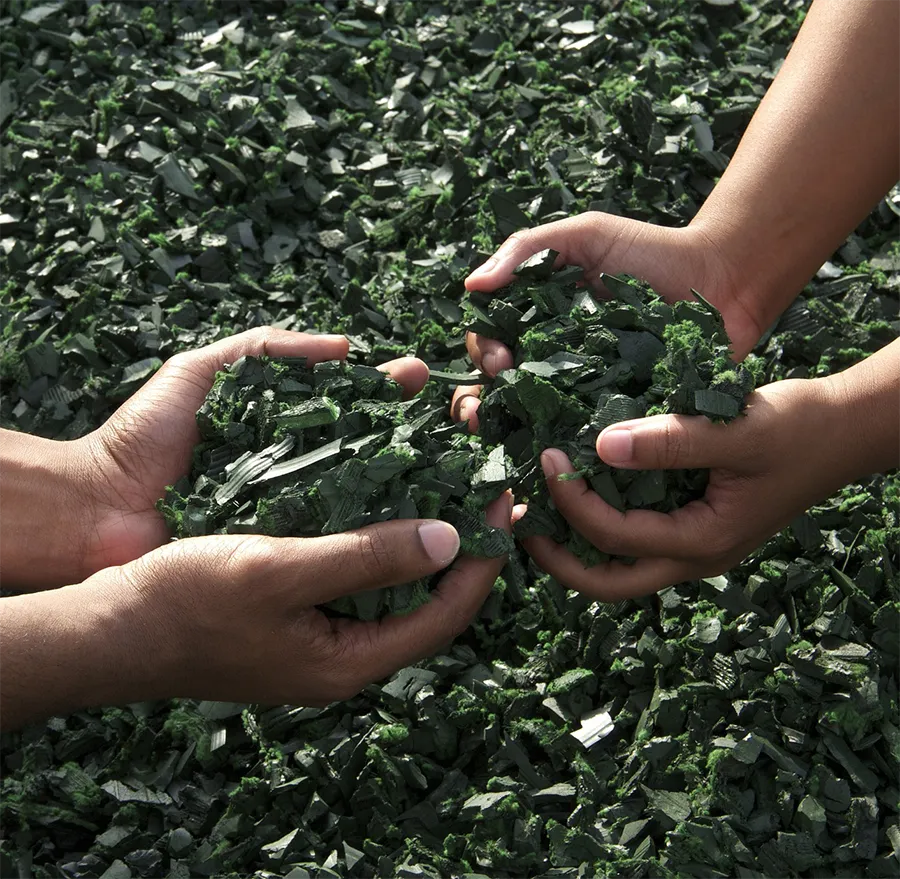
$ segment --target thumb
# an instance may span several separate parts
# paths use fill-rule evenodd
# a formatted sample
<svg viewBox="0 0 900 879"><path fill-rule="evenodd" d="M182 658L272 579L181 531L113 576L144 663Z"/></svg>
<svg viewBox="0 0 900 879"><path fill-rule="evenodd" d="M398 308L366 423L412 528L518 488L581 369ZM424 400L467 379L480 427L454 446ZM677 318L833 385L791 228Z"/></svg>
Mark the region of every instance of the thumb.
<svg viewBox="0 0 900 879"><path fill-rule="evenodd" d="M628 469L670 469L732 467L741 460L743 454L740 448L742 422L730 424L713 423L704 416L657 415L619 423L606 427L598 437L596 446L598 457L611 466Z"/></svg>
<svg viewBox="0 0 900 879"><path fill-rule="evenodd" d="M451 564L458 554L460 543L459 535L451 524L438 520L415 520L405 519L376 524L349 532L302 540L303 569L314 574L303 597L305 602L318 604L361 591L410 582L434 573Z"/></svg>

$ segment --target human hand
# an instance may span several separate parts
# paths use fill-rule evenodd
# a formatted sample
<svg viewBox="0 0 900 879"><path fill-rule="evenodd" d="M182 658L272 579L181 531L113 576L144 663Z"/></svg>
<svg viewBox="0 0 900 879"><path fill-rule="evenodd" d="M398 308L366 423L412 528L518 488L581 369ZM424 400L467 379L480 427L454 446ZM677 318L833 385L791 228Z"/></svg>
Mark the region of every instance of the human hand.
<svg viewBox="0 0 900 879"><path fill-rule="evenodd" d="M741 358L749 352L766 329L756 313L753 303L742 298L738 275L712 239L699 227L667 228L599 212L588 213L516 233L506 240L494 255L466 279L466 289L491 292L514 280L513 270L531 255L550 247L559 252L558 265L575 265L583 267L585 282L593 288L602 290L601 274L629 273L645 281L669 301L691 297L690 288L696 288L721 311L736 356ZM499 341L468 333L467 347L474 364L491 377L513 365L512 353ZM480 386L459 387L453 397L452 411L456 420L468 420L472 430L476 431Z"/></svg>
<svg viewBox="0 0 900 879"><path fill-rule="evenodd" d="M4 648L3 727L13 728L40 717L86 707L161 698L184 697L278 704L323 705L352 696L367 684L437 651L464 630L487 596L506 559L456 558L460 539L450 524L432 520L394 520L339 534L313 538L273 538L256 535L219 535L186 539L164 545L123 566L104 569L77 586L2 600L0 614ZM316 606L355 591L405 583L433 573L452 563L427 603L410 614L369 622L327 616ZM509 533L512 497L508 491L487 507L487 522ZM38 628L54 634L50 639L33 637Z"/></svg>
<svg viewBox="0 0 900 879"><path fill-rule="evenodd" d="M535 562L564 585L606 602L641 596L685 580L716 575L728 570L807 508L865 472L865 444L853 438L852 413L834 380L788 380L766 385L749 396L744 416L729 424L716 424L703 417L660 415L618 423L603 430L597 440L598 455L611 466L632 469L711 468L705 497L667 514L644 510L617 511L590 490L584 479L560 480L556 477L574 470L564 453L554 448L543 453L542 460L552 500L574 529L596 547L611 554L636 557L634 565L613 561L586 568L562 545L547 537L533 537L522 541ZM524 510L517 506L512 517L518 519Z"/></svg>
<svg viewBox="0 0 900 879"><path fill-rule="evenodd" d="M195 417L219 369L243 355L305 356L309 364L346 357L349 342L342 336L314 335L260 327L219 341L209 346L175 355L98 429L77 441L58 445L57 454L65 458L74 500L67 507L72 513L77 537L72 539L65 582L81 579L105 567L126 563L163 544L170 536L164 521L154 506L165 490L189 469L192 451L199 438ZM403 358L382 366L412 395L423 387L428 375L426 365L413 358Z"/></svg>

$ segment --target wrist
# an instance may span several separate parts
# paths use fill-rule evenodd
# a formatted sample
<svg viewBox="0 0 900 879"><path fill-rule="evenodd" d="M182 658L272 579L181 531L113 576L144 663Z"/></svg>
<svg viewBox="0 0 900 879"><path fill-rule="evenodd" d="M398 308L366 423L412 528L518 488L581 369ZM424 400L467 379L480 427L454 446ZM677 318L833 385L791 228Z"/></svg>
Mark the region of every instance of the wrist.
<svg viewBox="0 0 900 879"><path fill-rule="evenodd" d="M897 467L900 462L900 376L896 365L900 360L900 341L896 341L854 366L835 374L815 380L834 414L832 421L835 452L839 455L847 474L846 483Z"/></svg>
<svg viewBox="0 0 900 879"><path fill-rule="evenodd" d="M120 704L163 697L156 670L159 653L144 631L132 597L134 593L122 579L117 569L109 569L80 584L37 593L0 599L0 629L3 641L4 682L0 695L0 716L4 730L53 715L64 715L86 707Z"/></svg>
<svg viewBox="0 0 900 879"><path fill-rule="evenodd" d="M729 298L744 314L755 330L756 340L762 337L789 304L794 300L809 278L809 273L798 272L789 255L776 245L764 240L750 242L751 227L733 224L718 212L712 196L685 229L694 237L695 246L703 247L707 255L717 266L717 283L722 284ZM765 260L760 260L760 253L765 253Z"/></svg>
<svg viewBox="0 0 900 879"><path fill-rule="evenodd" d="M78 441L62 442L10 431L2 431L0 451L0 533L3 549L0 555L0 576L6 588L26 591L58 587L63 584L80 581L85 575L85 545L91 518L87 476L79 466Z"/></svg>
<svg viewBox="0 0 900 879"><path fill-rule="evenodd" d="M90 685L85 695L91 705L109 705L177 696L178 670L184 668L178 648L183 642L177 626L169 619L161 619L160 610L165 615L170 609L157 601L151 566L145 566L142 558L126 565L103 569L76 586L66 587L68 599L84 607L82 631L90 642Z"/></svg>

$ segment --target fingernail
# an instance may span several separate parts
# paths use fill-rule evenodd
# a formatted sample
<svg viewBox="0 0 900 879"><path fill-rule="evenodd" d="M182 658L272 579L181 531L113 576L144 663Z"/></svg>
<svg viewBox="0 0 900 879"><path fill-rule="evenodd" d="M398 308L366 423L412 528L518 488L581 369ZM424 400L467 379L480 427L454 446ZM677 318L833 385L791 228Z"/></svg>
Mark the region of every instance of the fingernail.
<svg viewBox="0 0 900 879"><path fill-rule="evenodd" d="M555 449L548 449L543 452L541 456L541 461L543 470L546 477L554 477L563 472L566 467L566 457L562 451Z"/></svg>
<svg viewBox="0 0 900 879"><path fill-rule="evenodd" d="M602 432L598 440L598 455L609 465L622 465L630 463L633 455L633 437L630 429L617 429L613 428Z"/></svg>
<svg viewBox="0 0 900 879"><path fill-rule="evenodd" d="M339 334L319 334L317 338L330 342L341 342L346 341L346 336Z"/></svg>
<svg viewBox="0 0 900 879"><path fill-rule="evenodd" d="M482 366L485 372L490 376L495 376L497 372L498 362L498 356L497 352L492 351L483 355L482 360Z"/></svg>
<svg viewBox="0 0 900 879"><path fill-rule="evenodd" d="M464 397L461 401L458 408L458 420L461 422L465 422L470 419L472 412L472 402L470 398Z"/></svg>
<svg viewBox="0 0 900 879"><path fill-rule="evenodd" d="M427 554L434 562L442 567L449 565L458 554L460 543L459 535L454 527L445 522L434 520L419 526L418 533Z"/></svg>
<svg viewBox="0 0 900 879"><path fill-rule="evenodd" d="M523 518L527 511L527 504L518 504L513 507L511 515L511 520L512 524L517 523L522 518Z"/></svg>

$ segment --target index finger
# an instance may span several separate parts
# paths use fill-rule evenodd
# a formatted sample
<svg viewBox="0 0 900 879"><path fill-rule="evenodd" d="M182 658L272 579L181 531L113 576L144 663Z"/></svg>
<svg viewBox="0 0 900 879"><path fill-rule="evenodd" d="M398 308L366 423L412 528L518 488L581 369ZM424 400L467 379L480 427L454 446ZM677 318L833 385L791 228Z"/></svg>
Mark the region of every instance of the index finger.
<svg viewBox="0 0 900 879"><path fill-rule="evenodd" d="M568 236L576 227L576 218L569 218L531 229L520 230L510 235L489 259L470 273L465 280L465 288L470 291L491 292L511 282L514 278L514 271L519 265L532 256L549 247L559 252L555 266L560 267L566 264L569 255Z"/></svg>
<svg viewBox="0 0 900 879"><path fill-rule="evenodd" d="M665 556L676 559L688 559L697 557L699 546L703 546L705 536L714 530L714 510L704 499L694 501L669 513L638 509L621 512L610 505L594 492L583 478L559 478L574 474L574 469L564 453L556 449L547 449L541 457L547 479L547 486L555 506L573 528L596 547L611 554L641 557Z"/></svg>
<svg viewBox="0 0 900 879"><path fill-rule="evenodd" d="M468 290L491 292L513 280L515 268L527 259L540 251L550 248L558 252L556 266L575 265L583 267L585 281L593 285L599 280L601 266L613 243L629 229L640 228L642 224L623 218L595 211L591 211L514 233L500 247L493 256L471 273L464 283Z"/></svg>
<svg viewBox="0 0 900 879"><path fill-rule="evenodd" d="M580 592L598 601L613 602L649 595L669 586L698 576L695 566L688 562L667 558L643 558L630 565L616 559L587 568L564 545L556 543L551 537L542 536L529 538L522 542L536 564L566 587Z"/></svg>
<svg viewBox="0 0 900 879"><path fill-rule="evenodd" d="M364 669L368 680L377 680L388 676L397 670L435 653L465 630L489 594L506 561L505 557L486 559L463 556L457 560L432 593L429 602L407 616L389 616L375 622L340 619L332 621L335 634L344 641L343 659L353 668ZM486 508L486 519L489 524L511 533L512 495L508 490Z"/></svg>
<svg viewBox="0 0 900 879"><path fill-rule="evenodd" d="M156 399L164 401L166 407L175 407L192 416L203 402L218 370L246 355L277 357L305 357L309 366L328 360L342 360L348 355L349 343L345 336L308 334L266 327L261 327L227 337L207 346L177 354L170 358L141 389L142 400L148 400L152 394ZM125 406L133 405L130 400Z"/></svg>
<svg viewBox="0 0 900 879"><path fill-rule="evenodd" d="M271 327L259 327L220 340L208 346L189 352L184 356L212 375L226 363L232 362L245 355L277 357L305 357L310 366L322 361L343 359L348 355L349 341L343 335L322 335L284 330Z"/></svg>

